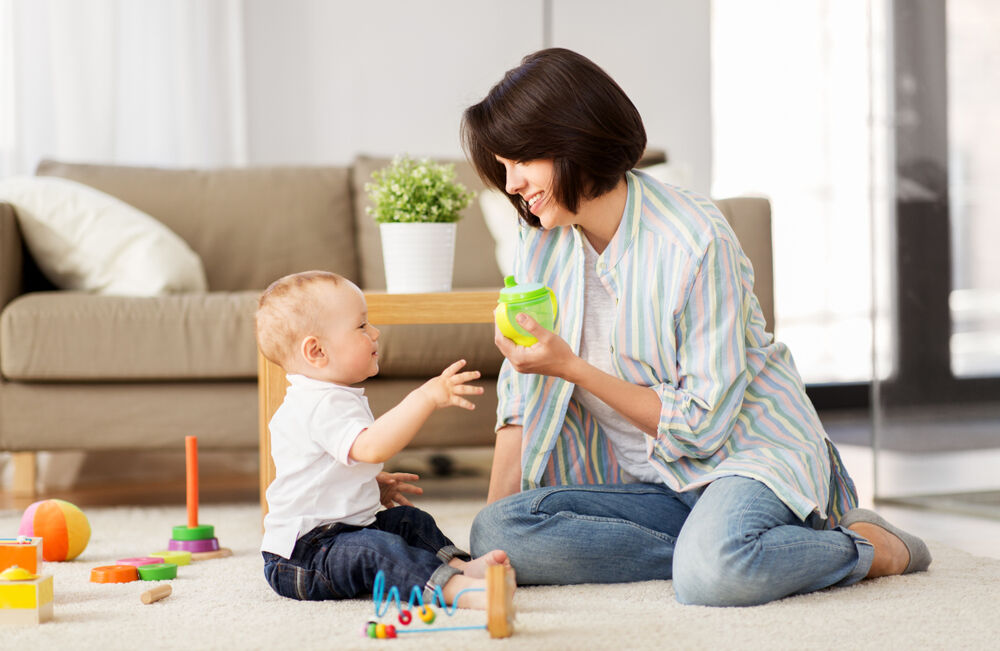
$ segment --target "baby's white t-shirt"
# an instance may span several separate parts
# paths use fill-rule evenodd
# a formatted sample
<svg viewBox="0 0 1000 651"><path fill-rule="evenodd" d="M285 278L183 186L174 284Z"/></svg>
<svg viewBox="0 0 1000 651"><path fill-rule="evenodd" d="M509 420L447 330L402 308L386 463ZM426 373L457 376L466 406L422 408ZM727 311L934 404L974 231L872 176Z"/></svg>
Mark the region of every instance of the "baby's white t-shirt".
<svg viewBox="0 0 1000 651"><path fill-rule="evenodd" d="M335 522L363 526L373 523L380 506L379 488L375 478L382 468L382 464L355 462L348 457L356 437L374 421L363 389L344 386L293 374L288 376L290 384L283 402L270 421L271 453L275 463L276 475L266 493L269 511L264 520L265 532L260 549L289 559L299 537L317 526Z"/></svg>

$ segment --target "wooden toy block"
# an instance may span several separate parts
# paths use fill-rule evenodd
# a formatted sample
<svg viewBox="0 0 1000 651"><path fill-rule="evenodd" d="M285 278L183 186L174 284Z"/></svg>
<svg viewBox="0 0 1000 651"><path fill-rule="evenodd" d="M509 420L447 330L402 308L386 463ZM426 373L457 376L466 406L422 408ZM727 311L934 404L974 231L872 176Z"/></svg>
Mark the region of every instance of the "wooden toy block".
<svg viewBox="0 0 1000 651"><path fill-rule="evenodd" d="M516 586L513 572L504 565L493 565L486 568L487 593L487 628L491 638L501 638L510 637L513 633L513 622L514 618L513 595Z"/></svg>
<svg viewBox="0 0 1000 651"><path fill-rule="evenodd" d="M43 561L43 541L41 537L20 536L16 538L0 538L0 572L15 565L26 570L35 575L41 570Z"/></svg>
<svg viewBox="0 0 1000 651"><path fill-rule="evenodd" d="M38 576L19 568L9 568L0 577L0 625L37 625L53 618L53 606L54 598L53 579L52 575ZM22 576L32 578L18 578Z"/></svg>

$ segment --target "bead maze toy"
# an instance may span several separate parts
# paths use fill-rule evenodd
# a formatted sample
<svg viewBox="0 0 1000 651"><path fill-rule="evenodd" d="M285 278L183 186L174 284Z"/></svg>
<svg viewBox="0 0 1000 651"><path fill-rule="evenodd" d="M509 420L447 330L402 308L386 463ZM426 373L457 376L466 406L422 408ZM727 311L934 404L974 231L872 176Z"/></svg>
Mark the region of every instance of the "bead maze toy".
<svg viewBox="0 0 1000 651"><path fill-rule="evenodd" d="M37 625L53 618L54 589L52 575L39 576L28 570L14 565L0 572L0 624L23 625Z"/></svg>
<svg viewBox="0 0 1000 651"><path fill-rule="evenodd" d="M185 551L195 553L215 552L221 549L214 532L214 526L207 524L199 524L198 517L198 471L197 436L185 436L186 464L186 487L187 525L174 526L172 530L172 537L168 543L168 551Z"/></svg>
<svg viewBox="0 0 1000 651"><path fill-rule="evenodd" d="M505 566L495 565L486 568L487 624L480 626L459 626L403 629L417 619L429 626L437 619L432 603L450 617L458 606L447 606L441 588L436 586L431 604L424 603L421 586L414 586L411 591L407 607L402 607L399 590L395 585L386 591L384 571L379 570L376 575L373 596L375 619L368 621L361 633L366 637L377 639L392 639L404 634L467 630L487 630L492 638L504 638L513 635L514 610L512 601L515 585L513 572ZM400 627L380 621L387 613L391 604L396 606ZM464 592L482 591L482 588L468 588L459 592L454 601Z"/></svg>

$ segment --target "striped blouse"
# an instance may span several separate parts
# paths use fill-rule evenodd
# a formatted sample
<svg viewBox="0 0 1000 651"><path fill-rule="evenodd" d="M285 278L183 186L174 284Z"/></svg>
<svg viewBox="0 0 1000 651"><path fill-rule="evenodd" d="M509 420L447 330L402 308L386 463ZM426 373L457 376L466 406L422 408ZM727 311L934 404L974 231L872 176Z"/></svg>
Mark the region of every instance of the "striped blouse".
<svg viewBox="0 0 1000 651"><path fill-rule="evenodd" d="M753 269L728 223L709 199L632 171L627 174L628 196L620 227L598 260L597 274L614 295L617 306L610 343L615 373L629 382L656 390L662 404L656 436L646 438L648 458L667 486L679 491L701 487L722 476L738 475L763 481L803 521L814 511L831 526L857 502L854 486L807 396L789 350L767 333L762 312L753 291ZM506 424L523 425L521 490L545 485L614 483L621 479L615 455L597 420L573 398L573 384L556 377L517 373L505 360L498 383L498 428ZM561 227L546 231L521 224L515 269L517 281L543 283L554 290L560 304L554 330L579 353L584 301L582 232L576 227Z"/></svg>

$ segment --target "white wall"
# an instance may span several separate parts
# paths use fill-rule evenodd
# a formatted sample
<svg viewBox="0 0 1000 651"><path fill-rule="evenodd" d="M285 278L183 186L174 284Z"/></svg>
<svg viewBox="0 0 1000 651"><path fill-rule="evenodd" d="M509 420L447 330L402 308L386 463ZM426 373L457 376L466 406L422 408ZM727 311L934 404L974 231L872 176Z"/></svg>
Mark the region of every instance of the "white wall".
<svg viewBox="0 0 1000 651"><path fill-rule="evenodd" d="M480 99L497 80L526 54L543 47L543 0L384 0L377 2L284 1L248 0L245 7L248 161L252 164L295 163L348 163L357 153L462 156L458 130L462 110ZM709 4L700 0L553 0L553 45L572 48L595 60L621 84L643 115L651 146L666 148L672 159L690 167L693 188L706 193L710 187L711 147Z"/></svg>

